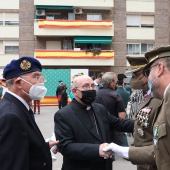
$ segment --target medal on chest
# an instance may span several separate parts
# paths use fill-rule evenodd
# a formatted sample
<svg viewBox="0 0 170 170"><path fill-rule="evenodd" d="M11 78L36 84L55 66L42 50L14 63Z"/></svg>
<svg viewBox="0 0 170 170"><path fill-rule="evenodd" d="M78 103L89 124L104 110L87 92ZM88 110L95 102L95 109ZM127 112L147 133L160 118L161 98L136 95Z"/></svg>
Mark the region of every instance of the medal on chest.
<svg viewBox="0 0 170 170"><path fill-rule="evenodd" d="M146 107L142 109L141 109L136 116L137 120L137 125L139 126L138 130L138 134L142 137L144 136L144 131L143 130L144 128L148 128L149 126L149 120L151 109L152 108Z"/></svg>

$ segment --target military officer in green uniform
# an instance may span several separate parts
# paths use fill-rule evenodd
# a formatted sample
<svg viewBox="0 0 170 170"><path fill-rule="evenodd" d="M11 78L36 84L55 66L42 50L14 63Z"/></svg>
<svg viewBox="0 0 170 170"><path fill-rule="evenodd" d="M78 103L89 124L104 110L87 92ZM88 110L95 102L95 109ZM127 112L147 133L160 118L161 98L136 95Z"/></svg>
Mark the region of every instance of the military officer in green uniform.
<svg viewBox="0 0 170 170"><path fill-rule="evenodd" d="M162 106L160 106L160 110L155 116L155 122L153 127L154 143L154 150L156 161L156 163L158 170L169 170L170 168L170 45L166 46L157 47L150 51L145 54L146 59L148 60L148 64L144 67L143 72L148 78L155 96L156 97L162 100Z"/></svg>
<svg viewBox="0 0 170 170"><path fill-rule="evenodd" d="M139 107L139 109L135 117L134 134L134 147L131 147L126 150L129 153L125 154L129 156L125 157L126 158L128 158L132 163L137 165L137 169L140 170L155 170L157 169L154 158L153 143L153 123L155 115L158 111L158 106L160 105L161 101L153 97L153 96L149 87L148 86L148 79L143 75L142 71L143 67L147 64L147 60L143 57L138 58L130 57L126 57L129 62L131 66L132 78L131 84L132 88L136 88L141 89L147 91L147 92L144 96ZM149 151L150 157L150 161L145 160L148 159L145 154L146 151ZM114 149L115 148L110 147L116 153ZM116 145L112 144L110 146L114 145L113 147ZM119 156L123 156L124 157L123 155L119 155ZM121 151L124 152L124 150Z"/></svg>

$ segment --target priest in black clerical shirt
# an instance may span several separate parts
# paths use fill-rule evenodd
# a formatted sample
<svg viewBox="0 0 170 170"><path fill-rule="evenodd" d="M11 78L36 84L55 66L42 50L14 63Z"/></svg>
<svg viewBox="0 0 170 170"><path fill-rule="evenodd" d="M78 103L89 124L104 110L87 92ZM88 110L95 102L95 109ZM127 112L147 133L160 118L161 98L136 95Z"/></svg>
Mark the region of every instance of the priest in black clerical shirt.
<svg viewBox="0 0 170 170"><path fill-rule="evenodd" d="M70 104L61 109L56 113L54 118L55 122L55 131L56 139L60 141L58 146L60 151L63 156L63 170L107 170L107 166L108 158L114 153L110 152L103 152L103 148L107 146L110 142L110 129L115 130L130 132L132 132L134 127L134 122L131 120L121 120L113 116L111 116L104 106L94 102L95 101L96 93L95 86L93 80L89 76L80 76L74 79L73 83L72 92L75 98Z"/></svg>

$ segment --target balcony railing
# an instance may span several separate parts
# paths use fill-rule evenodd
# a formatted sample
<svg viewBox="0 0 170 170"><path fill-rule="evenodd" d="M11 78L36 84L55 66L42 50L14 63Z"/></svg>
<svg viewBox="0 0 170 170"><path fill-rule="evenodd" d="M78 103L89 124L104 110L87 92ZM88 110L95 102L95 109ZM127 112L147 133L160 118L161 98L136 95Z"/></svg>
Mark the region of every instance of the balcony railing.
<svg viewBox="0 0 170 170"><path fill-rule="evenodd" d="M69 58L74 59L96 59L109 58L113 58L114 56L114 51L112 50L102 50L98 53L91 52L84 50L77 51L71 50L36 50L35 53L35 57L37 58L44 59L42 58L47 59L57 59L61 58L65 59Z"/></svg>
<svg viewBox="0 0 170 170"><path fill-rule="evenodd" d="M108 20L97 21L87 20L39 20L38 23L39 28L112 28L113 22L114 21Z"/></svg>

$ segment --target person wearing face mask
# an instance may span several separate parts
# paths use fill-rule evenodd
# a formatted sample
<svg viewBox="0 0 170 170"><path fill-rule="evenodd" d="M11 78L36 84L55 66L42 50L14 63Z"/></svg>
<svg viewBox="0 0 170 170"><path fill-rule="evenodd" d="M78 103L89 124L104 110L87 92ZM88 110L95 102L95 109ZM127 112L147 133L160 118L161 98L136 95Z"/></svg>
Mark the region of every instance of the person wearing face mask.
<svg viewBox="0 0 170 170"><path fill-rule="evenodd" d="M116 90L118 79L116 73L112 72L107 72L102 76L102 80L103 88L99 89L96 93L96 102L101 104L114 116L121 119L125 119L126 115L125 113L125 109L122 98L115 90ZM116 144L122 145L123 143L123 133L118 131L112 130L111 129L110 134L111 142L118 143ZM109 170L113 169L112 168L112 161L109 168ZM114 156L113 155L112 159L115 160Z"/></svg>
<svg viewBox="0 0 170 170"><path fill-rule="evenodd" d="M0 137L0 169L3 170L15 169L18 170L25 170L23 169L32 170L41 169L48 170L52 170L52 161L51 157L50 148L58 143L58 141L47 143L45 141L35 121L33 112L30 107L30 103L34 100L39 100L43 98L47 90L44 85L45 79L41 73L42 69L41 63L37 59L30 57L25 56L16 60L12 60L9 64L7 64L3 71L3 76L6 80L6 85L8 89L3 98L0 102Z"/></svg>
<svg viewBox="0 0 170 170"><path fill-rule="evenodd" d="M137 164L137 169L140 170L157 170L156 163L155 165L153 146L153 125L155 116L159 109L159 105L161 104L161 101L153 97L153 95L151 92L152 89L147 77L144 77L144 75L142 72L143 67L147 64L147 60L143 57L144 58L139 58L137 59L133 57L128 57L127 59L131 65L131 70L128 71L133 73L131 84L132 88L137 89L145 90L147 92L146 93L143 99L140 104L137 112L135 118L134 116L135 121L134 132L134 147L130 147L126 158L128 158L133 164ZM115 152L115 154L123 157L124 151L125 148L122 148L112 143L112 144L105 150L110 149ZM148 161L148 157L145 155L150 155L152 159ZM120 150L114 150L117 148L121 149ZM149 151L151 153L145 153ZM133 67L135 64L135 68Z"/></svg>
<svg viewBox="0 0 170 170"><path fill-rule="evenodd" d="M95 102L96 94L95 85L91 77L83 75L83 76L76 77L73 81L72 90L74 97L70 104L57 111L54 117L55 127L55 133L56 137L60 142L58 146L60 151L63 156L63 170L107 170L109 160L104 158L109 158L112 154L112 152L103 152L103 148L110 143L110 130L133 131L133 120L122 120L117 118L113 116L108 112L104 106Z"/></svg>
<svg viewBox="0 0 170 170"><path fill-rule="evenodd" d="M147 81L148 82L146 77L142 74L142 69L145 65L147 62L145 58L144 57L140 57L136 58L129 56L126 57L126 58L129 63L131 67L131 69L126 71L126 73L130 74L131 72L132 76L129 83L133 90L133 91L130 97L130 102L128 103L130 108L130 113L127 114L132 118L136 118L135 117L139 109L139 107L144 98L146 98L148 89Z"/></svg>
<svg viewBox="0 0 170 170"><path fill-rule="evenodd" d="M160 105L159 110L155 115L153 129L153 136L154 150L156 163L158 170L169 170L170 166L170 144L169 146L170 140L170 116L169 112L170 102L170 45L165 45L167 46L163 46L155 47L153 50L149 51L145 54L145 58L147 59L148 63L144 68L143 70L143 74L147 76L151 85L154 96L159 99L162 100L162 104Z"/></svg>
<svg viewBox="0 0 170 170"><path fill-rule="evenodd" d="M121 119L125 119L126 115L125 113L125 109L122 98L115 90L117 85L118 79L116 73L112 72L107 72L102 76L102 80L103 88L97 91L96 94L96 102L102 104L111 114L112 115L116 117ZM124 144L123 143L123 137L122 133L117 132L115 131L111 131L111 141L116 143L120 145Z"/></svg>

